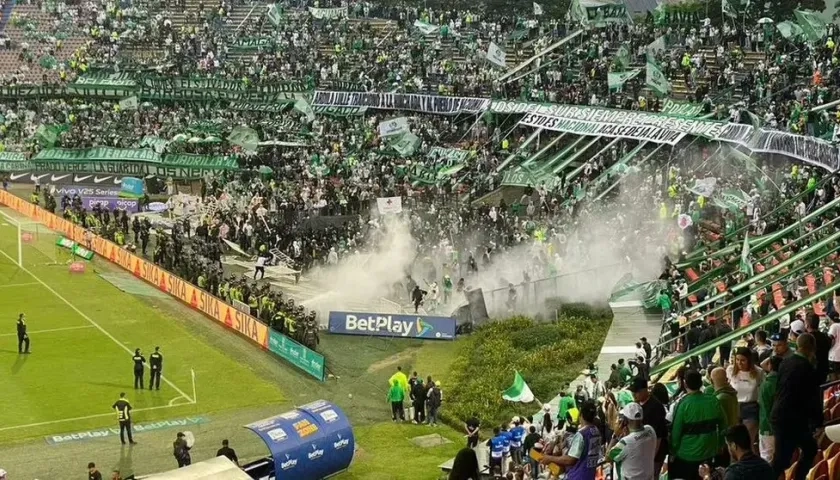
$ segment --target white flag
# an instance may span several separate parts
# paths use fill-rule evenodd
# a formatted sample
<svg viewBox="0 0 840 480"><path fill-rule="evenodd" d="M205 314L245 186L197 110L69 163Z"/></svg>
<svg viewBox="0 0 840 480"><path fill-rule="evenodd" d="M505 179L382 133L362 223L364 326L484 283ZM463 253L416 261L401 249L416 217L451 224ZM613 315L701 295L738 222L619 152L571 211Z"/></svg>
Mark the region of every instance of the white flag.
<svg viewBox="0 0 840 480"><path fill-rule="evenodd" d="M401 197L382 197L377 199L377 205L379 213L384 215L391 214L398 214L402 212Z"/></svg>
<svg viewBox="0 0 840 480"><path fill-rule="evenodd" d="M136 110L139 104L137 96L133 96L120 100L119 105L121 110Z"/></svg>
<svg viewBox="0 0 840 480"><path fill-rule="evenodd" d="M409 129L408 119L405 117L399 117L395 118L389 119L379 123L379 128L380 136L384 137L408 133Z"/></svg>
<svg viewBox="0 0 840 480"><path fill-rule="evenodd" d="M488 48L486 56L488 61L497 65L503 68L507 68L506 59L506 54L499 46L492 42L491 42Z"/></svg>
<svg viewBox="0 0 840 480"><path fill-rule="evenodd" d="M535 16L543 15L543 9L541 5L535 2L533 2L533 12Z"/></svg>
<svg viewBox="0 0 840 480"><path fill-rule="evenodd" d="M412 24L420 30L422 34L427 35L436 32L439 28L438 26L417 20Z"/></svg>

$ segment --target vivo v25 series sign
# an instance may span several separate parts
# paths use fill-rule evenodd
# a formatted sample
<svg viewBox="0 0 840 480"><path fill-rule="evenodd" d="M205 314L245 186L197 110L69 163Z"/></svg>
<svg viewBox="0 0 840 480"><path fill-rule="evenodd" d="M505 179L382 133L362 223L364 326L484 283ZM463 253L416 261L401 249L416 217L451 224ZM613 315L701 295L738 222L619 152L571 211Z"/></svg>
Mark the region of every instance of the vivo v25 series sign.
<svg viewBox="0 0 840 480"><path fill-rule="evenodd" d="M455 338L456 322L454 318L423 315L404 315L349 312L329 312L329 329L330 333L356 335L396 337L451 340Z"/></svg>

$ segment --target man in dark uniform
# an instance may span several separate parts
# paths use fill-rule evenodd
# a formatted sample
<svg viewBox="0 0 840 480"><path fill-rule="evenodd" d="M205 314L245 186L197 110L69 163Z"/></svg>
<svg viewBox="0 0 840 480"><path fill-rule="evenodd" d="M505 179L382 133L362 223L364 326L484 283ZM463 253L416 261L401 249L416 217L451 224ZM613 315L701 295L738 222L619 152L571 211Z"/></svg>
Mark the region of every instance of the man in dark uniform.
<svg viewBox="0 0 840 480"><path fill-rule="evenodd" d="M24 314L20 312L19 318L17 322L17 329L18 345L19 353L30 354L30 340L27 333L27 327ZM24 348L24 344L25 346L25 351Z"/></svg>
<svg viewBox="0 0 840 480"><path fill-rule="evenodd" d="M117 413L120 429L120 435L121 443L126 444L124 434L127 433L128 439L130 444L133 445L137 443L133 439L132 435L131 416L130 412L132 408L129 402L125 397L125 392L120 393L120 398L111 406Z"/></svg>
<svg viewBox="0 0 840 480"><path fill-rule="evenodd" d="M160 347L156 345L155 350L149 357L150 369L150 379L149 390L152 390L153 385L157 391L160 389L160 381L162 370L163 356L159 351Z"/></svg>
<svg viewBox="0 0 840 480"><path fill-rule="evenodd" d="M141 353L141 349L137 348L133 356L134 366L134 389L144 389L143 380L144 364L146 363L146 359Z"/></svg>

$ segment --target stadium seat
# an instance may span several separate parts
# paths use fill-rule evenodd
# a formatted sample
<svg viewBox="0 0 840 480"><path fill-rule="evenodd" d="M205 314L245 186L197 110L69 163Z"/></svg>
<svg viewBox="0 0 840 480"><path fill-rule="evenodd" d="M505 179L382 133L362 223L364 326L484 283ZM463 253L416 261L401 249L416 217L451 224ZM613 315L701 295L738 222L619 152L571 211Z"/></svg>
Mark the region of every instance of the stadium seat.
<svg viewBox="0 0 840 480"><path fill-rule="evenodd" d="M840 403L838 403L831 408L830 421L832 421L840 419Z"/></svg>
<svg viewBox="0 0 840 480"><path fill-rule="evenodd" d="M828 462L824 460L819 460L821 461L816 462L813 468L809 472L806 478L808 480L816 480L822 476L828 476L829 472Z"/></svg>
<svg viewBox="0 0 840 480"><path fill-rule="evenodd" d="M795 478L797 470L798 470L798 460L794 461L789 469L785 471L785 480L792 480ZM798 454L795 454L794 457L798 459Z"/></svg>
<svg viewBox="0 0 840 480"><path fill-rule="evenodd" d="M838 478L840 475L840 449L836 449L834 456L828 460L829 478L834 479Z"/></svg>

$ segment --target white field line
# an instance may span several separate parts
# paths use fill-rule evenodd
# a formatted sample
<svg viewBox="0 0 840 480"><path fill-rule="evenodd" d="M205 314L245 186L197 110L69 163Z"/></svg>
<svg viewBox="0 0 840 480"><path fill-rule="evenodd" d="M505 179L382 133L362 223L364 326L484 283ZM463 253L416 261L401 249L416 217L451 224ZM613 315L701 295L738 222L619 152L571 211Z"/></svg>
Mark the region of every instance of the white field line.
<svg viewBox="0 0 840 480"><path fill-rule="evenodd" d="M115 417L115 412L110 412L108 413L72 418L48 421L0 428L0 431L29 428L77 421L106 417ZM165 405L153 407L132 409L131 413L138 412L163 409L181 407L193 404L188 402L187 404L175 405Z"/></svg>
<svg viewBox="0 0 840 480"><path fill-rule="evenodd" d="M73 304L42 280L23 266L19 266L20 269L27 273L35 280L73 310L88 321L92 326L96 328L124 350L130 355L134 353L131 349L123 344L86 314L80 310ZM193 403L193 399L165 377L161 376L165 383L174 389L178 393ZM0 248L0 253L13 262L16 261Z"/></svg>
<svg viewBox="0 0 840 480"><path fill-rule="evenodd" d="M29 334L37 334L55 332L66 331L71 330L84 329L95 328L91 325L82 325L80 326L64 327L52 329L48 329L36 331L26 332ZM5 334L0 334L0 337L5 337L16 336L16 333L9 333Z"/></svg>
<svg viewBox="0 0 840 480"><path fill-rule="evenodd" d="M39 283L35 282L27 282L29 283L24 283L8 284L0 285L0 288L8 288L17 287L30 286L39 285Z"/></svg>

